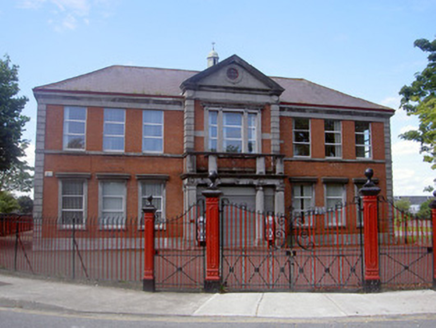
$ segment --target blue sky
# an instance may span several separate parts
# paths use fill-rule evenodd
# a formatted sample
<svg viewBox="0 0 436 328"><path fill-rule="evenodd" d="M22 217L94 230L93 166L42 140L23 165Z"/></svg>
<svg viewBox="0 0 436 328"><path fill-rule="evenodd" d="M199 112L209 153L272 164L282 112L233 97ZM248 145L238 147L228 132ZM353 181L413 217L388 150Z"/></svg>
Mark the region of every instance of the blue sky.
<svg viewBox="0 0 436 328"><path fill-rule="evenodd" d="M182 1L156 0L12 0L2 2L0 9L0 55L8 54L13 63L20 66L19 74L21 94L30 98L23 114L31 117L25 136L34 144L36 125L36 105L31 88L72 77L115 64L124 65L201 70L206 69L206 57L211 49L211 42L216 42L215 48L222 60L236 53L266 75L303 78L357 97L398 109L400 99L398 92L402 86L413 81L415 73L422 70L427 64L426 54L413 47L414 40L421 38L434 39L436 35L436 0L368 0L364 1L306 0L271 1L241 0L186 0ZM418 144L402 141L397 138L398 134L417 125L417 120L407 116L399 109L391 121L394 176L394 194L399 195L423 194L424 186L432 185L436 174L427 163L423 163ZM34 148L29 148L29 161L32 161Z"/></svg>

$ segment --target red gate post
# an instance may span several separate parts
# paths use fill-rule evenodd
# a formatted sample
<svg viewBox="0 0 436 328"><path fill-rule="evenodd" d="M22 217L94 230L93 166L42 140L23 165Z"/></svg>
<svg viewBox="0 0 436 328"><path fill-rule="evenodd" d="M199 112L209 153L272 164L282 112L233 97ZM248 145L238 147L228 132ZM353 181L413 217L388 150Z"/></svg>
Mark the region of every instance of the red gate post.
<svg viewBox="0 0 436 328"><path fill-rule="evenodd" d="M365 266L364 275L364 292L376 292L380 291L381 287L379 268L378 230L377 221L378 220L377 197L380 192L380 188L376 187L372 180L373 174L374 174L372 169L368 168L365 172L365 176L369 179L368 180L359 192L363 197L364 232L364 262Z"/></svg>
<svg viewBox="0 0 436 328"><path fill-rule="evenodd" d="M144 221L144 266L143 287L143 291L155 292L154 260L155 254L155 216L156 208L151 204L152 198L151 196L148 198L149 204L143 207Z"/></svg>
<svg viewBox="0 0 436 328"><path fill-rule="evenodd" d="M432 222L433 250L433 289L436 290L436 199L434 199L429 205L431 209L432 215ZM436 191L434 191L433 196L436 197Z"/></svg>
<svg viewBox="0 0 436 328"><path fill-rule="evenodd" d="M214 170L209 176L211 183L208 189L207 189L201 193L206 197L206 275L204 285L204 292L219 292L221 286L220 267L220 246L219 203L220 196L222 192L216 188L215 182L217 178L217 174Z"/></svg>

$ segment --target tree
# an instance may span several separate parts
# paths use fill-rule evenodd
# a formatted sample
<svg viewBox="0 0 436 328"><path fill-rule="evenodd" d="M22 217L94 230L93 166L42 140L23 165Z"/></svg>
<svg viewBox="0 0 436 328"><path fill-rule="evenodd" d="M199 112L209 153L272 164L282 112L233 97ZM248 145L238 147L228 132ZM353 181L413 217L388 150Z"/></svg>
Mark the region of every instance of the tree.
<svg viewBox="0 0 436 328"><path fill-rule="evenodd" d="M4 172L11 169L16 165L24 164L19 158L25 155L25 149L28 145L28 141L22 139L22 134L24 130L24 126L28 122L30 118L23 115L21 113L25 105L28 100L25 96L17 97L19 91L18 82L18 66L12 65L9 57L4 55L4 60L0 59L0 172Z"/></svg>
<svg viewBox="0 0 436 328"><path fill-rule="evenodd" d="M402 212L409 212L411 205L411 203L409 199L407 198L403 198L403 199L396 200L394 204L396 208Z"/></svg>
<svg viewBox="0 0 436 328"><path fill-rule="evenodd" d="M420 205L420 208L417 214L415 215L419 218L424 219L430 219L431 217L431 209L429 205L433 201L430 199Z"/></svg>
<svg viewBox="0 0 436 328"><path fill-rule="evenodd" d="M31 173L34 169L25 163L26 162L19 161L17 163L13 164L10 168L0 172L0 191L4 191L15 192L13 191L28 192L32 190L33 184L33 176Z"/></svg>
<svg viewBox="0 0 436 328"><path fill-rule="evenodd" d="M13 196L13 195L7 192L0 191L0 213L10 213L15 211L19 209L19 205L17 201Z"/></svg>
<svg viewBox="0 0 436 328"><path fill-rule="evenodd" d="M432 186L428 186L424 188L423 191L424 192L430 192L430 193L434 191L434 187Z"/></svg>
<svg viewBox="0 0 436 328"><path fill-rule="evenodd" d="M19 207L20 214L21 213L32 213L33 207L33 200L28 196L19 196L17 200Z"/></svg>
<svg viewBox="0 0 436 328"><path fill-rule="evenodd" d="M409 86L403 86L399 93L402 97L400 107L404 109L408 115L414 115L418 117L420 122L418 129L408 131L400 135L401 139L415 141L421 143L420 151L423 155L424 161L432 164L432 169L436 169L436 39L431 42L425 39L419 39L414 42L414 46L425 52L429 53L428 58L428 65L423 71L415 75L415 81Z"/></svg>

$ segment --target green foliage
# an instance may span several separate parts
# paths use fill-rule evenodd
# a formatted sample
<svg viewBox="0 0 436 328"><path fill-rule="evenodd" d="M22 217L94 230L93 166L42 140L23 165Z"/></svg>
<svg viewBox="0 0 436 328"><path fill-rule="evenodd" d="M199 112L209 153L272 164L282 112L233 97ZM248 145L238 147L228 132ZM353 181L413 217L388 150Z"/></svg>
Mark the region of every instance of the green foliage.
<svg viewBox="0 0 436 328"><path fill-rule="evenodd" d="M33 209L33 200L28 196L20 196L17 200L19 207L19 212L22 213L29 214L27 213L32 213Z"/></svg>
<svg viewBox="0 0 436 328"><path fill-rule="evenodd" d="M430 186L425 187L423 191L424 192L430 192L430 193L434 191L434 187L433 187L429 185Z"/></svg>
<svg viewBox="0 0 436 328"><path fill-rule="evenodd" d="M18 210L19 209L19 205L17 201L13 196L13 195L7 192L0 191L0 213L11 213Z"/></svg>
<svg viewBox="0 0 436 328"><path fill-rule="evenodd" d="M0 190L12 192L17 191L24 192L28 192L32 189L33 185L33 177L32 173L34 169L22 161L17 161L16 163L12 164L10 168L2 171L0 171Z"/></svg>
<svg viewBox="0 0 436 328"><path fill-rule="evenodd" d="M431 209L429 205L433 201L430 199L420 205L420 208L417 214L416 215L417 218L424 219L430 219L431 217Z"/></svg>
<svg viewBox="0 0 436 328"><path fill-rule="evenodd" d="M409 212L411 205L411 203L409 199L405 198L403 199L397 200L394 204L396 208L402 212Z"/></svg>
<svg viewBox="0 0 436 328"><path fill-rule="evenodd" d="M0 173L10 169L16 164L23 163L18 159L25 155L24 151L29 141L21 139L25 124L29 121L29 117L23 116L21 113L28 99L25 97L16 97L19 91L18 82L18 66L12 65L9 57L5 55L4 60L0 59Z"/></svg>
<svg viewBox="0 0 436 328"><path fill-rule="evenodd" d="M420 122L418 130L408 131L400 135L401 139L415 141L421 143L420 153L423 153L423 160L432 164L432 169L436 169L436 39L431 42L425 39L419 39L415 41L414 46L425 52L429 53L428 58L428 65L423 71L415 75L415 81L409 86L403 86L399 93L402 97L400 107L407 111L407 115L414 115L418 117Z"/></svg>

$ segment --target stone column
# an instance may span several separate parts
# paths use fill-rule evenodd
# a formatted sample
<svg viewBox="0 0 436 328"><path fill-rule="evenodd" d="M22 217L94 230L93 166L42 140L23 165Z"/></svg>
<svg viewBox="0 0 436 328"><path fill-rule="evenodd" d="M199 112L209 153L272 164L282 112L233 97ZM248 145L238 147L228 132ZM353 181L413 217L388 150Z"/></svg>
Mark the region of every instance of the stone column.
<svg viewBox="0 0 436 328"><path fill-rule="evenodd" d="M190 151L194 149L194 132L195 126L194 128L195 118L195 100L187 98L193 96L193 92L189 90L186 93L185 105L184 110L184 152Z"/></svg>
<svg viewBox="0 0 436 328"><path fill-rule="evenodd" d="M271 110L271 152L274 154L279 154L280 152L280 109L278 104L274 103L273 102L270 106ZM277 102L279 97L275 96L274 100Z"/></svg>
<svg viewBox="0 0 436 328"><path fill-rule="evenodd" d="M265 212L264 205L264 189L263 187L260 183L256 188L256 244L260 245L262 241L263 237L263 224L264 210Z"/></svg>
<svg viewBox="0 0 436 328"><path fill-rule="evenodd" d="M149 204L143 208L144 222L144 266L143 287L143 291L147 291L154 292L155 290L154 262L155 250L155 215L156 209L151 203L152 198L150 195L149 200Z"/></svg>
<svg viewBox="0 0 436 328"><path fill-rule="evenodd" d="M280 182L280 184L276 186L275 195L275 209L274 207L275 212L275 216L281 215L285 214L285 207L284 186L283 182Z"/></svg>
<svg viewBox="0 0 436 328"><path fill-rule="evenodd" d="M368 179L364 186L360 191L360 193L363 197L364 234L364 262L365 266L364 279L364 290L367 292L378 292L381 288L379 269L379 259L378 236L377 217L378 219L377 196L380 192L380 188L376 187L372 180L373 174L373 170L369 168L365 171L365 175Z"/></svg>

